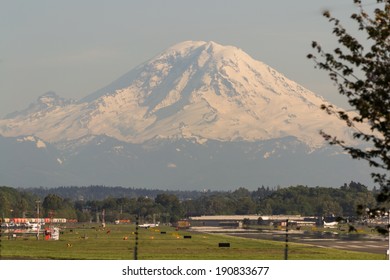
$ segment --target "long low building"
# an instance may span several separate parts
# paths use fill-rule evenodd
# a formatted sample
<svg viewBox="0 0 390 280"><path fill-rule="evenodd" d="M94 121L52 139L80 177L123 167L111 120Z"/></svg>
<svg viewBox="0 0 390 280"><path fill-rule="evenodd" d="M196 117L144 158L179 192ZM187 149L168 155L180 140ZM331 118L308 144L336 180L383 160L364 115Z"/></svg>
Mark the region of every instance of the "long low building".
<svg viewBox="0 0 390 280"><path fill-rule="evenodd" d="M67 223L68 221L67 219L63 218L0 218L0 222L3 223L23 224L24 224L28 222L33 223L42 223L40 224L49 223Z"/></svg>
<svg viewBox="0 0 390 280"><path fill-rule="evenodd" d="M245 222L249 224L269 224L275 222L279 222L289 220L290 222L294 221L296 222L304 220L306 218L299 215L217 215L215 216L202 216L190 217L189 220L191 227L208 226L212 226L219 227L217 226L237 227L241 227Z"/></svg>

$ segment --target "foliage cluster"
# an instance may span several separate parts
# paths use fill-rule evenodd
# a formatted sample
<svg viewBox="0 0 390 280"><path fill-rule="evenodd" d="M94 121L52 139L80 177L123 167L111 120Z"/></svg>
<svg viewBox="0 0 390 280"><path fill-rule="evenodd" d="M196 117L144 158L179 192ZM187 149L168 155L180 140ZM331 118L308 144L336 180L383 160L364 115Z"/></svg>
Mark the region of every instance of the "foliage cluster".
<svg viewBox="0 0 390 280"><path fill-rule="evenodd" d="M253 191L241 187L233 191L222 192L199 192L190 198L180 199L178 195L168 192L161 191L154 197L150 197L140 194L133 197L115 197L109 195L101 200L73 200L51 193L42 198L42 212L45 217L55 217L73 219L83 222L102 221L103 208L105 221L110 222L117 220L132 220L138 214L143 222L159 221L163 223L170 223L189 216L210 215L234 215L257 214L267 215L286 214L298 214L308 216L326 216L330 215L343 216L357 216L358 205L362 205L366 208L376 207L376 190L369 190L363 184L352 182L339 188L296 186L285 188L272 189L263 186ZM1 209L3 216L10 217L26 216L35 217L37 196L26 192L6 187L0 187L0 193ZM20 209L11 213L8 209ZM104 191L110 191L109 187ZM19 206L23 202L23 207Z"/></svg>
<svg viewBox="0 0 390 280"><path fill-rule="evenodd" d="M358 215L357 210L359 205L364 205L364 208L370 208L376 206L375 195L375 191L370 191L364 186L358 183L351 182L349 185L345 185L338 189L317 187L315 188L310 188L302 186L298 186L280 190L275 192L269 197L259 202L259 209L266 214L290 214L310 216L335 216L354 217Z"/></svg>
<svg viewBox="0 0 390 280"><path fill-rule="evenodd" d="M336 115L345 122L347 126L354 130L354 138L369 146L369 148L345 143L344 141L323 131L322 135L331 144L340 146L354 158L366 160L372 167L379 168L371 174L373 179L381 186L381 191L377 198L379 202L390 201L390 180L388 174L390 166L390 70L390 0L376 0L375 8L371 11L365 8L365 4L360 0L353 0L359 10L351 15L351 19L355 22L358 30L367 37L361 40L345 29L340 20L331 15L330 11L325 11L323 15L333 24L333 33L337 39L339 46L331 52L326 52L318 42L313 42L312 46L319 55L309 54L308 58L313 59L317 67L328 72L330 79L336 84L339 94L346 97L353 110L354 114L346 110L336 108L328 103L321 106L327 113Z"/></svg>
<svg viewBox="0 0 390 280"><path fill-rule="evenodd" d="M37 196L26 191L20 190L15 189L10 187L0 187L0 215L9 217L20 217L25 216L27 212L31 211L35 211L36 203L39 199Z"/></svg>

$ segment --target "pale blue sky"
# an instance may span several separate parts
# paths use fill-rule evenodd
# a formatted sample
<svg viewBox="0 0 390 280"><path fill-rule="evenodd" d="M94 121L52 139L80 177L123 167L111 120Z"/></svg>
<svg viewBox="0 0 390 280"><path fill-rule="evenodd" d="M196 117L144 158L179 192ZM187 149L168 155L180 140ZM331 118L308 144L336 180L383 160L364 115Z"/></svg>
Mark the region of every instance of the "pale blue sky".
<svg viewBox="0 0 390 280"><path fill-rule="evenodd" d="M23 109L43 93L52 90L61 96L79 99L104 86L136 66L176 43L187 40L214 41L221 44L237 46L256 59L265 62L288 77L338 105L345 105L345 98L340 98L325 72L314 69L313 62L305 58L311 50L311 41L315 40L332 49L335 45L335 40L331 34L332 26L321 14L322 10L329 9L338 17L346 20L346 27L350 24L347 19L355 9L352 0L242 0L238 1L226 0L133 0L69 0L65 1L49 0L0 0L0 117L13 111ZM370 4L376 0L365 0ZM353 24L350 30L357 30Z"/></svg>

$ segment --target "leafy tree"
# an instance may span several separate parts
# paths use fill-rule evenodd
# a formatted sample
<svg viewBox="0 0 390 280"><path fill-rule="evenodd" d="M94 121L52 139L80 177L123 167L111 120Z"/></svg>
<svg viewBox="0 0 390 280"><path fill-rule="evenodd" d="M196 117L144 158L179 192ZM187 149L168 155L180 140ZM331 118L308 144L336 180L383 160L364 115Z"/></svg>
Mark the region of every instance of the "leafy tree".
<svg viewBox="0 0 390 280"><path fill-rule="evenodd" d="M238 199L235 214L240 215L254 214L256 211L256 205L250 197L242 197Z"/></svg>
<svg viewBox="0 0 390 280"><path fill-rule="evenodd" d="M232 195L238 198L249 197L251 196L251 194L248 189L241 187L239 187L239 188L232 192Z"/></svg>
<svg viewBox="0 0 390 280"><path fill-rule="evenodd" d="M179 200L176 195L172 194L162 193L163 194L158 194L155 199L155 203L156 203L162 206L163 210L164 213L168 213L171 217L170 222L175 222L180 219L183 215L184 212Z"/></svg>
<svg viewBox="0 0 390 280"><path fill-rule="evenodd" d="M174 195L173 194L161 193L162 194L158 194L155 199L155 202L161 205L167 209L168 210L172 209L170 208L178 207L179 203L179 202L178 198Z"/></svg>
<svg viewBox="0 0 390 280"><path fill-rule="evenodd" d="M1 187L0 190L0 210L3 218L5 216L10 217L13 210L14 197L16 193L12 188L6 187Z"/></svg>
<svg viewBox="0 0 390 280"><path fill-rule="evenodd" d="M259 213L264 214L298 214L308 216L328 216L332 215L339 216L357 216L357 205L364 205L364 209L367 207L375 207L376 204L372 194L365 186L351 182L350 186L344 186L339 189L322 187L311 188L306 186L298 186L286 188L282 188L276 191L271 195L259 201L258 208ZM357 184L361 188L355 189Z"/></svg>
<svg viewBox="0 0 390 280"><path fill-rule="evenodd" d="M0 187L0 218L5 217L35 217L35 202L38 198L34 195L30 194L25 191L18 190L10 187Z"/></svg>
<svg viewBox="0 0 390 280"><path fill-rule="evenodd" d="M44 199L42 206L45 210L45 211L54 210L58 210L62 208L63 206L63 200L60 196L53 194L48 194Z"/></svg>
<svg viewBox="0 0 390 280"><path fill-rule="evenodd" d="M69 199L64 199L61 197L55 194L48 194L44 199L42 205L44 212L45 213L43 213L45 217L51 217L72 218L76 218L77 216L74 206Z"/></svg>
<svg viewBox="0 0 390 280"><path fill-rule="evenodd" d="M322 130L321 134L331 144L339 145L354 158L366 160L373 167L380 168L380 170L372 173L373 180L381 186L381 191L377 198L378 202L390 201L390 181L388 174L390 167L390 45L390 0L376 0L377 7L371 12L367 12L361 0L353 0L359 11L351 15L352 20L357 23L358 30L367 36L367 40L360 42L344 28L339 20L334 17L327 10L323 15L334 25L333 32L337 38L340 46L331 53L325 52L319 43L313 41L312 46L320 57L309 53L308 58L313 59L317 67L328 72L331 79L337 85L339 93L347 97L349 103L355 110L357 114L353 115L344 110L335 109L332 105L322 105L322 109L329 114L334 114L345 121L346 125L354 129L353 137L370 146L370 150L346 144L343 140L328 134ZM363 123L368 125L370 129L366 131L359 130L358 126Z"/></svg>

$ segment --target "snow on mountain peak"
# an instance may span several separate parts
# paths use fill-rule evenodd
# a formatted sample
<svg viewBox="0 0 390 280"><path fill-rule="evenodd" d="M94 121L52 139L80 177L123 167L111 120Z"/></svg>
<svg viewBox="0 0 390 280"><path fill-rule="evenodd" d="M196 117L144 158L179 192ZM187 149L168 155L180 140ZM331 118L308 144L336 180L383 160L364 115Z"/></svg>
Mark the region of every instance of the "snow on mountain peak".
<svg viewBox="0 0 390 280"><path fill-rule="evenodd" d="M158 57L162 55L171 55L178 56L176 55L184 56L198 48L207 44L206 42L202 41L183 41L185 42L181 42L170 47L157 56Z"/></svg>
<svg viewBox="0 0 390 280"><path fill-rule="evenodd" d="M6 120L0 120L0 134L6 136L35 135L46 141L53 142L69 141L92 135L106 135L122 141L134 143L142 143L151 139L194 139L201 144L209 139L223 141L254 141L293 136L313 147L323 146L324 142L318 131L322 129L350 138L344 124L339 120L325 114L320 108L325 100L295 83L265 64L252 58L239 48L220 45L214 42L186 41L175 45L127 73L109 85L77 102L69 102L60 98L55 93L49 93L37 99L40 106L32 107L21 114L14 115Z"/></svg>
<svg viewBox="0 0 390 280"><path fill-rule="evenodd" d="M48 92L38 97L38 101L39 103L47 105L49 107L54 105L62 103L61 102L61 98L54 92Z"/></svg>
<svg viewBox="0 0 390 280"><path fill-rule="evenodd" d="M40 139L37 138L33 136L26 136L22 138L18 138L16 141L20 143L25 142L31 142L35 143L36 147L40 149L46 148L47 147L45 143Z"/></svg>

